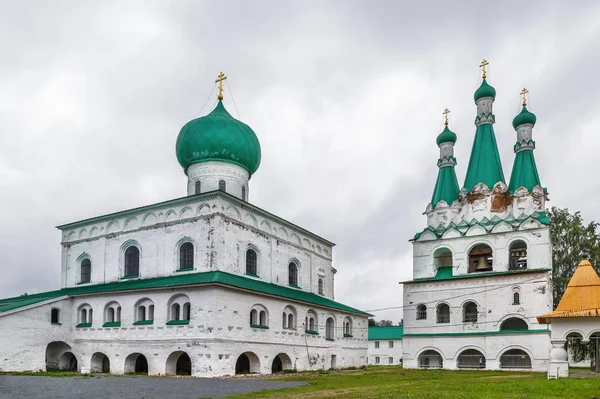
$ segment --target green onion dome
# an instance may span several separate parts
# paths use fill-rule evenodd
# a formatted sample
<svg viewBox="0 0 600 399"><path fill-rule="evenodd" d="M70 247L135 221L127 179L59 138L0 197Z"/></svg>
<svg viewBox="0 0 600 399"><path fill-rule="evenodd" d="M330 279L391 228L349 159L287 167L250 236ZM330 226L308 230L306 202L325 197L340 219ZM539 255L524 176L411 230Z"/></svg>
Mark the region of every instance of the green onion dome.
<svg viewBox="0 0 600 399"><path fill-rule="evenodd" d="M537 119L535 115L527 110L528 109L524 106L519 114L514 118L512 123L514 128L516 129L520 125L529 123L530 124L535 125Z"/></svg>
<svg viewBox="0 0 600 399"><path fill-rule="evenodd" d="M438 146L442 144L442 143L449 142L456 143L457 137L457 136L454 132L450 131L447 125L446 125L444 130L438 135L436 142Z"/></svg>
<svg viewBox="0 0 600 399"><path fill-rule="evenodd" d="M178 136L176 144L176 155L179 163L187 173L187 169L191 164L208 161L222 161L238 165L248 170L251 176L259 168L261 157L261 149L257 136L249 126L231 116L220 101L212 112L205 116L192 120L183 126Z"/></svg>
<svg viewBox="0 0 600 399"><path fill-rule="evenodd" d="M474 100L476 101L484 97L490 97L495 98L496 94L495 90L492 86L487 83L486 79L483 79L481 86L475 91L474 96Z"/></svg>

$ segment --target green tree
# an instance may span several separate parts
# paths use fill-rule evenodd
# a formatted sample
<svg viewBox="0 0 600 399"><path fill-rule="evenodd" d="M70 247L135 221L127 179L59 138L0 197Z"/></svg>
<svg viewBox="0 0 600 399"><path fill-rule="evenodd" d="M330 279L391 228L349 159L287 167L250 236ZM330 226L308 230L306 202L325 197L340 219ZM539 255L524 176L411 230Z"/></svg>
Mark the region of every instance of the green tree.
<svg viewBox="0 0 600 399"><path fill-rule="evenodd" d="M393 322L390 320L382 320L377 322L377 326L381 326L386 327L393 326Z"/></svg>
<svg viewBox="0 0 600 399"><path fill-rule="evenodd" d="M376 321L372 318L369 318L368 320L368 324L369 328L371 326L377 326L377 325Z"/></svg>
<svg viewBox="0 0 600 399"><path fill-rule="evenodd" d="M582 252L587 252L590 256L590 262L593 264L597 271L600 266L600 238L597 232L598 223L593 221L586 225L583 220L579 211L571 214L567 208L563 209L552 207L548 214L551 220L552 261L553 263L553 297L554 307L557 306L565 291L568 283L581 259Z"/></svg>

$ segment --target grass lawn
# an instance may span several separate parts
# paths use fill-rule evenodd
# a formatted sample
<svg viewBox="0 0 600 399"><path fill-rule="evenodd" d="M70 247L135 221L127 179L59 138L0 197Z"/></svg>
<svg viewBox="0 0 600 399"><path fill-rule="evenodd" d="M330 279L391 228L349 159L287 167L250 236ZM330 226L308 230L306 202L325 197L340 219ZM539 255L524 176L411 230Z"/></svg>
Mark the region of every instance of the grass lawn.
<svg viewBox="0 0 600 399"><path fill-rule="evenodd" d="M301 373L282 376L283 381L304 381L309 383L302 387L271 391L263 391L230 397L235 399L250 398L301 398L305 399L330 398L354 398L367 399L378 398L461 399L483 398L490 399L535 399L550 398L573 399L600 399L600 378L572 378L556 380L547 380L546 373L489 371L406 370L397 366L377 366L365 370L345 371L338 371L326 373Z"/></svg>

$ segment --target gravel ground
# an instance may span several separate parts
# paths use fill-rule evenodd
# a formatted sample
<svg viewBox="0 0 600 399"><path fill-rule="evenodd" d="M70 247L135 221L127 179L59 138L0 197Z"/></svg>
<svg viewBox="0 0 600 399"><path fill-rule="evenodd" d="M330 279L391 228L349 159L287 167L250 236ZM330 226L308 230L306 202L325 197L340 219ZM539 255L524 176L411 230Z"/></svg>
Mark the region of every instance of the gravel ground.
<svg viewBox="0 0 600 399"><path fill-rule="evenodd" d="M304 385L300 382L286 382L261 379L210 379L188 378L134 377L126 377L104 376L59 378L36 376L16 376L0 375L0 399L44 398L73 399L89 398L98 399L182 399L221 398L226 396L266 389L277 389Z"/></svg>

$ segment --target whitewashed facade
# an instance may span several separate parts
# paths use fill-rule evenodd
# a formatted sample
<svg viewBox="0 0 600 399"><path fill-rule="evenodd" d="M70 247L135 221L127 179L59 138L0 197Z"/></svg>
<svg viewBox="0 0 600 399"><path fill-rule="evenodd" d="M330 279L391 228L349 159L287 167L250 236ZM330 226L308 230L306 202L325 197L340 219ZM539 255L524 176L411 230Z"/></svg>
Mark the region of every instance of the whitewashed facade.
<svg viewBox="0 0 600 399"><path fill-rule="evenodd" d="M369 337L367 353L369 365L401 365L403 361L402 337L403 333L403 326L391 326L387 327L371 326L369 329Z"/></svg>
<svg viewBox="0 0 600 399"><path fill-rule="evenodd" d="M62 235L61 290L0 300L0 340L12 344L0 346L0 371L15 371L57 369L112 373L147 372L152 375L190 374L194 376L208 377L250 372L266 374L287 369L324 369L364 365L367 361L367 314L334 301L334 268L332 264L333 243L248 203L250 171L258 167L260 149L256 150L254 167L243 167L243 153L233 164L227 159L197 160L186 166L188 196L178 199L59 226ZM241 131L245 134L247 126L228 131L237 122L221 108L216 127L226 129L218 133L226 138ZM226 155L232 158L238 144L234 141ZM228 116L227 123L217 124Z"/></svg>

